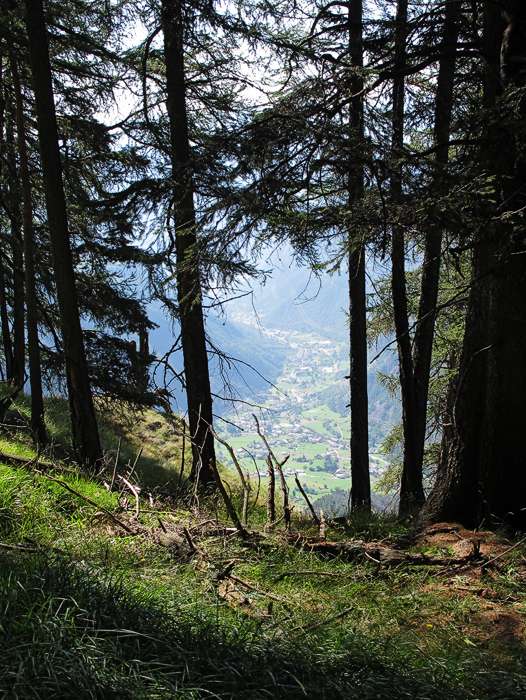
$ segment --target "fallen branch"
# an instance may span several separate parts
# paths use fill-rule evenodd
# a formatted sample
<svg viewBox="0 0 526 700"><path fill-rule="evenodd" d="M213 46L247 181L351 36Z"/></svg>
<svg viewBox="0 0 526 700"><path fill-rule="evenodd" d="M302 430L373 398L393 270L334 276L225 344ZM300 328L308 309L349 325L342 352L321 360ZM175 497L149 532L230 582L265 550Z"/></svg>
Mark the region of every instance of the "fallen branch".
<svg viewBox="0 0 526 700"><path fill-rule="evenodd" d="M30 547L23 545L13 544L1 543L0 541L0 548L9 550L20 551L30 553L38 553L44 551L43 548L35 547Z"/></svg>
<svg viewBox="0 0 526 700"><path fill-rule="evenodd" d="M481 568L486 568L492 564L496 561L517 548L526 542L526 536L502 552L483 564Z"/></svg>
<svg viewBox="0 0 526 700"><path fill-rule="evenodd" d="M265 591L242 579L236 576L229 573L225 578L227 578L236 583L256 593L257 594L278 602L288 607L290 606L290 601L285 598L269 592Z"/></svg>
<svg viewBox="0 0 526 700"><path fill-rule="evenodd" d="M198 553L199 551L189 531L186 527L183 527L183 533L186 540L190 548L193 553Z"/></svg>
<svg viewBox="0 0 526 700"><path fill-rule="evenodd" d="M116 524L130 534L134 535L138 534L138 532L129 527L126 523L122 521L118 518L110 511L97 503L90 498L80 493L74 489L65 482L57 478L48 475L42 472L38 471L39 474L45 478L53 482L58 484L71 493L81 499L103 512Z"/></svg>
<svg viewBox="0 0 526 700"><path fill-rule="evenodd" d="M457 566L481 560L481 557L473 553L465 557L458 558L433 557L420 553L405 552L373 542L366 543L360 540L350 541L326 541L312 540L300 537L289 537L290 545L312 552L327 555L333 557L339 557L347 561L353 561L361 559L372 559L375 563L390 566L401 564L406 564L434 566Z"/></svg>
<svg viewBox="0 0 526 700"><path fill-rule="evenodd" d="M244 539L248 539L248 533L241 523L231 499L227 492L214 462L211 459L210 465L214 475L218 489L223 499L228 514L240 536Z"/></svg>
<svg viewBox="0 0 526 700"><path fill-rule="evenodd" d="M50 551L55 552L61 554L66 554L66 552L59 548L51 546L42 547L38 547L16 544L0 543L0 549L6 549L12 551L22 552L29 553L41 553L46 554Z"/></svg>
<svg viewBox="0 0 526 700"><path fill-rule="evenodd" d="M28 460L28 459L20 456L7 453L3 452L0 452L0 462L5 462L13 464L16 466L21 466L25 468L35 465L44 469L51 469L55 466L50 462L42 461L36 456Z"/></svg>
<svg viewBox="0 0 526 700"><path fill-rule="evenodd" d="M140 491L141 491L140 487L134 485L127 479L121 475L119 475L119 479L126 485L135 497L136 506L135 513L135 519L138 520L140 512Z"/></svg>
<svg viewBox="0 0 526 700"><path fill-rule="evenodd" d="M320 525L320 520L316 513L312 504L298 477L297 472L295 475L295 482L301 494L306 502L311 514L314 521L319 528Z"/></svg>
<svg viewBox="0 0 526 700"><path fill-rule="evenodd" d="M340 578L345 578L349 577L349 574L337 572L331 572L311 570L299 570L295 571L289 571L283 572L274 578L274 582L278 582L288 577L299 576L316 576Z"/></svg>

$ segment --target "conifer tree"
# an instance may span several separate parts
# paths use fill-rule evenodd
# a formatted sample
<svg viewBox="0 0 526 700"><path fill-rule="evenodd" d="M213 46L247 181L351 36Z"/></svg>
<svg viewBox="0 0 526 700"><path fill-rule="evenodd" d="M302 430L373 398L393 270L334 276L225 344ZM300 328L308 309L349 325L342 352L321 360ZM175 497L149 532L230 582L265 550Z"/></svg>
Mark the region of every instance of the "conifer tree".
<svg viewBox="0 0 526 700"><path fill-rule="evenodd" d="M61 165L46 25L42 0L25 0L25 21L28 35L31 67L36 106L39 140L54 268L54 276L60 312L61 326L72 427L73 442L81 461L93 467L102 457L81 327L70 242Z"/></svg>
<svg viewBox="0 0 526 700"><path fill-rule="evenodd" d="M215 456L213 436L211 429L213 420L211 392L203 315L198 242L196 234L196 223L186 101L186 85L184 59L184 33L182 0L162 0L161 15L164 40L164 58L166 66L166 80L167 108L169 117L175 222L176 272L182 347L183 351L189 427L192 443L192 478L203 484L213 482L215 473Z"/></svg>
<svg viewBox="0 0 526 700"><path fill-rule="evenodd" d="M526 17L523 3L510 2L504 3L505 15L495 3L484 2L484 91L485 127L479 153L478 167L490 177L493 193L487 204L485 225L478 230L473 240L472 285L467 312L463 351L453 397L453 420L433 491L423 514L425 520L457 520L476 527L484 520L508 521L522 528L526 521L526 481L522 455L524 403L526 372L523 356L526 339L526 272L524 250L525 240L523 215L525 198L524 121L525 53L522 33Z"/></svg>
<svg viewBox="0 0 526 700"><path fill-rule="evenodd" d="M46 429L44 423L44 410L40 353L38 329L38 318L34 253L33 214L33 201L28 154L25 112L20 77L15 53L11 49L10 58L10 64L15 100L17 139L22 196L22 218L25 272L25 291L27 330L27 338L31 400L31 428L34 440L38 445L43 446L47 441Z"/></svg>

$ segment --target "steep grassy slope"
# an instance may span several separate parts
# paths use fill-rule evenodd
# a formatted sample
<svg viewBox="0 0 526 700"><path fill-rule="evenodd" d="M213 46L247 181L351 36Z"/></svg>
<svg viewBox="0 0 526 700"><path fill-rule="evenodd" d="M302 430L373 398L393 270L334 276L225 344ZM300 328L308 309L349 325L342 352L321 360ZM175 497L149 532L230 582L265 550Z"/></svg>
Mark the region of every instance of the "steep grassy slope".
<svg viewBox="0 0 526 700"><path fill-rule="evenodd" d="M159 412L149 409L132 411L127 407L118 403L98 400L97 405L97 414L102 445L109 461L113 461L119 451L119 464L134 463L140 450L140 458L137 462L136 471L143 486L177 487L181 468L182 439L180 425ZM69 446L71 442L70 423L67 402L64 398L45 398L45 420L51 444L45 453L48 457L67 458L71 452ZM13 404L6 423L12 423L13 431L5 430L0 436L0 450L32 458L34 453L27 428L22 430L24 421L28 422L30 410L27 396L23 396ZM185 466L189 466L190 453L187 445Z"/></svg>
<svg viewBox="0 0 526 700"><path fill-rule="evenodd" d="M289 545L280 531L246 545L219 525L226 522L219 503L203 502L191 512L174 498L143 499L138 520L134 519L132 504L66 465L59 465L49 473L37 473L34 466L0 466L0 698L340 698L521 699L526 693L524 630L526 606L524 547L518 547L500 559L498 568L382 566L371 560L352 562L324 558ZM329 530L329 538L396 539L402 532L398 525L379 519L366 523L356 522L349 531ZM457 535L447 531L449 539L438 533L419 543L418 550L454 556ZM12 454L29 449L13 434L2 443ZM147 417L142 440L160 434ZM135 534L128 533L108 516L110 512ZM293 524L298 533L310 525L298 519ZM468 535L459 529L457 541L469 544ZM251 517L253 526L262 518L257 506ZM507 547L495 539L496 553Z"/></svg>

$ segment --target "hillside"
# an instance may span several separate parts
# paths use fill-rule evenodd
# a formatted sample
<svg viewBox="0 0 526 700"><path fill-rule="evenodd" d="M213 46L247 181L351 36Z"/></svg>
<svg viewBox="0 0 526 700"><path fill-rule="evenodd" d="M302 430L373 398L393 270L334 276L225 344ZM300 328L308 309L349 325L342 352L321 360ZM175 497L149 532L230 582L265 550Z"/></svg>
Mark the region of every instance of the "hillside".
<svg viewBox="0 0 526 700"><path fill-rule="evenodd" d="M1 617L0 694L7 698L244 698L287 697L388 699L396 688L398 698L518 700L526 691L524 628L526 617L524 544L515 545L492 533L473 533L453 525L433 528L407 549L406 530L385 518L328 527L324 541L304 517L294 516L290 538L279 525L275 531L263 531L261 506L253 505L249 518L250 537L244 542L230 528L220 503L203 500L191 512L181 496L156 494L147 464L139 472L152 481L142 494L138 517L132 494L107 491L105 474L89 479L65 461L43 466L30 461L31 453L21 432L13 432L2 441L2 451L27 457L25 465L0 457L0 593ZM135 434L148 454L157 453L159 467L173 468L159 456L163 417L155 417L160 426L152 430L152 415L135 416ZM385 550L410 558L382 562ZM348 548L335 558L330 551L344 544ZM112 422L107 415L105 434L109 439ZM371 554L357 557L365 542ZM118 472L130 472L123 463ZM134 476L133 484L146 486ZM122 426L122 415L113 424Z"/></svg>

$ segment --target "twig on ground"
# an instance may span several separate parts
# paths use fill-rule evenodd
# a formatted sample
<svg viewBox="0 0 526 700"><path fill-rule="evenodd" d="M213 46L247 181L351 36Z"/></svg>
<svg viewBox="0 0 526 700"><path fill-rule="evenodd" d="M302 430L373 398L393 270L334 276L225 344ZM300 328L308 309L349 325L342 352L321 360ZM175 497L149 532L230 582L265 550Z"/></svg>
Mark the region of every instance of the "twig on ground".
<svg viewBox="0 0 526 700"><path fill-rule="evenodd" d="M183 533L185 537L185 538L189 545L192 552L196 553L200 552L199 551L189 531L186 527L183 527Z"/></svg>
<svg viewBox="0 0 526 700"><path fill-rule="evenodd" d="M296 473L295 476L295 482L301 494L306 502L311 514L314 521L319 528L320 524L320 520L314 509L314 508Z"/></svg>
<svg viewBox="0 0 526 700"><path fill-rule="evenodd" d="M238 516L231 499L227 492L217 469L217 467L211 460L210 465L212 470L220 493L223 499L228 514L240 536L244 539L248 539L248 533L242 524Z"/></svg>
<svg viewBox="0 0 526 700"><path fill-rule="evenodd" d="M4 461L10 463L12 463L16 466L20 466L23 468L28 468L34 465L36 465L45 469L50 469L54 467L54 466L51 462L40 461L38 454L34 457L28 460L27 458L14 455L8 453L0 452L0 461Z"/></svg>
<svg viewBox="0 0 526 700"><path fill-rule="evenodd" d="M64 550L51 546L41 547L37 547L18 544L12 544L4 543L0 542L0 548L19 552L34 553L46 553L51 550L52 551L61 554L67 554Z"/></svg>
<svg viewBox="0 0 526 700"><path fill-rule="evenodd" d="M32 553L36 553L44 551L43 548L35 547L31 547L23 545L2 543L0 541L0 548L5 549L25 552Z"/></svg>
<svg viewBox="0 0 526 700"><path fill-rule="evenodd" d="M228 575L224 578L228 578L232 581L248 589L253 591L258 594L269 598L282 604L288 607L290 606L290 601L283 597L263 590L255 586L249 582L242 579L236 576L231 574L226 574Z"/></svg>
<svg viewBox="0 0 526 700"><path fill-rule="evenodd" d="M482 564L482 569L486 568L510 552L516 549L520 546L526 542L526 536L505 550L488 561Z"/></svg>
<svg viewBox="0 0 526 700"><path fill-rule="evenodd" d="M332 572L309 570L299 570L297 571L292 571L282 572L281 574L274 578L274 582L278 582L288 577L299 576L316 576L340 578L345 578L349 577L349 574L337 572Z"/></svg>
<svg viewBox="0 0 526 700"><path fill-rule="evenodd" d="M356 609L355 606L349 606L349 607L321 621L316 622L304 627L299 626L292 629L290 633L297 631L301 631L302 634L313 630L340 619L342 618Z"/></svg>
<svg viewBox="0 0 526 700"><path fill-rule="evenodd" d="M65 482L59 479L46 474L38 470L38 473L45 478L58 484L71 493L103 512L116 524L130 534L134 535L138 534L137 531L131 528L124 522L118 518L110 511L97 503L90 498L80 493L74 489Z"/></svg>
<svg viewBox="0 0 526 700"><path fill-rule="evenodd" d="M130 471L128 475L128 479L132 479L131 478L136 468L143 451L143 447L141 446L137 454Z"/></svg>
<svg viewBox="0 0 526 700"><path fill-rule="evenodd" d="M119 479L128 487L134 496L136 505L135 516L137 520L139 519L140 509L140 491L141 491L140 487L134 485L127 479L121 475L119 475Z"/></svg>

